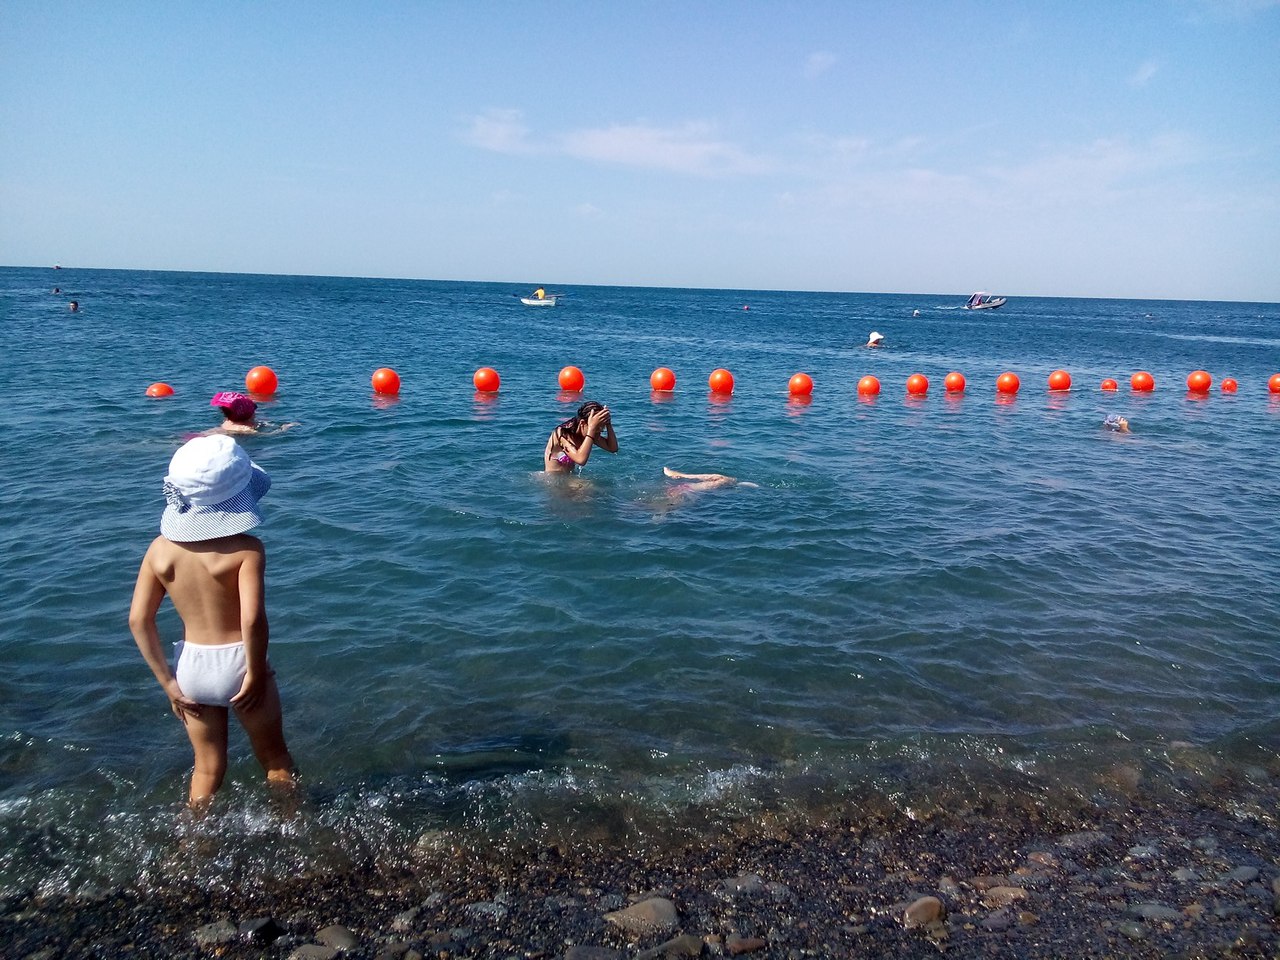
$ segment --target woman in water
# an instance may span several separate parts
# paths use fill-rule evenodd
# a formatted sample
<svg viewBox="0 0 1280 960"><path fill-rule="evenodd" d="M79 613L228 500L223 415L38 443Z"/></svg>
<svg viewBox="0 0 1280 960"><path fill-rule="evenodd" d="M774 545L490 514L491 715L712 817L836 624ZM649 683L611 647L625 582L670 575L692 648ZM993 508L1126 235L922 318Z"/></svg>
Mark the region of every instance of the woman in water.
<svg viewBox="0 0 1280 960"><path fill-rule="evenodd" d="M289 423L277 425L264 421L259 421L256 416L257 404L249 397L243 394L231 391L223 391L214 395L209 404L221 410L224 420L218 427L206 431L206 435L215 434L254 434L282 432L297 424Z"/></svg>
<svg viewBox="0 0 1280 960"><path fill-rule="evenodd" d="M595 401L588 401L579 408L575 416L558 425L549 437L544 450L544 468L546 472L559 473L570 473L575 466L581 466L586 464L594 447L598 447L610 453L618 452L618 444L612 424L609 408Z"/></svg>

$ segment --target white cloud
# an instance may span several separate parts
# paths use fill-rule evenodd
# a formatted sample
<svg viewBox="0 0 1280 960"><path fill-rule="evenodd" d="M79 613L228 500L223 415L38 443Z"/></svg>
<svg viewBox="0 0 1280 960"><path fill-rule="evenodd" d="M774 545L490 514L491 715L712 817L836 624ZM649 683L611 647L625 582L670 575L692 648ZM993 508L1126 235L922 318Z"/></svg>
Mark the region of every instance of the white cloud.
<svg viewBox="0 0 1280 960"><path fill-rule="evenodd" d="M832 53L825 51L816 51L807 57L804 65L803 72L806 78L813 79L828 71L837 61L837 57Z"/></svg>
<svg viewBox="0 0 1280 960"><path fill-rule="evenodd" d="M1152 60L1148 60L1141 64L1138 68L1129 78L1130 85L1137 87L1145 87L1160 69L1159 64Z"/></svg>
<svg viewBox="0 0 1280 960"><path fill-rule="evenodd" d="M473 118L470 126L463 136L465 141L481 148L495 152L513 154L528 154L536 151L528 139L529 130L519 110L492 110L484 114Z"/></svg>

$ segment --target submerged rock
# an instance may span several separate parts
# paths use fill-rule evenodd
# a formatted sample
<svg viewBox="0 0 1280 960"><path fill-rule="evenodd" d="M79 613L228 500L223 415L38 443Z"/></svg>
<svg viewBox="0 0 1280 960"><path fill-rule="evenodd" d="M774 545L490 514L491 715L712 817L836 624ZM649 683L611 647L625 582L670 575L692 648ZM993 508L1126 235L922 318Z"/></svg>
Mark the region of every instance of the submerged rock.
<svg viewBox="0 0 1280 960"><path fill-rule="evenodd" d="M609 922L630 933L644 935L656 933L669 933L675 930L679 922L678 914L674 904L666 898L651 898L624 909L605 914L604 919Z"/></svg>

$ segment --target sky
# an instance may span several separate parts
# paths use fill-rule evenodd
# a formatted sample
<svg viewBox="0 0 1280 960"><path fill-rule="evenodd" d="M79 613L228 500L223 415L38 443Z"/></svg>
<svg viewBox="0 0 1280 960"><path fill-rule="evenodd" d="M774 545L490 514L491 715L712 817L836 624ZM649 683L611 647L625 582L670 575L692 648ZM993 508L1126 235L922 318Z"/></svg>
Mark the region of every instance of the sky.
<svg viewBox="0 0 1280 960"><path fill-rule="evenodd" d="M741 289L1019 295L1280 301L1280 0L1164 0L809 2L591 0L587 2L132 2L4 0L0 26L0 264L172 270Z"/></svg>

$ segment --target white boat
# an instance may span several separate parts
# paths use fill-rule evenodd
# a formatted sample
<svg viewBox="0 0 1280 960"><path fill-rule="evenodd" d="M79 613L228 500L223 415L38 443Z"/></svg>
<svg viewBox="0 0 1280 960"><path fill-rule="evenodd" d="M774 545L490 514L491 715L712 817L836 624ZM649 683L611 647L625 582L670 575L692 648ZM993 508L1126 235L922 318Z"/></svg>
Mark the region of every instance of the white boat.
<svg viewBox="0 0 1280 960"><path fill-rule="evenodd" d="M533 306L556 306L557 297L553 295L540 298L534 297L520 297L521 301L524 305Z"/></svg>
<svg viewBox="0 0 1280 960"><path fill-rule="evenodd" d="M1004 305L1007 301L1007 297L997 297L985 292L975 292L964 305L965 309L973 310L988 309L994 309Z"/></svg>

